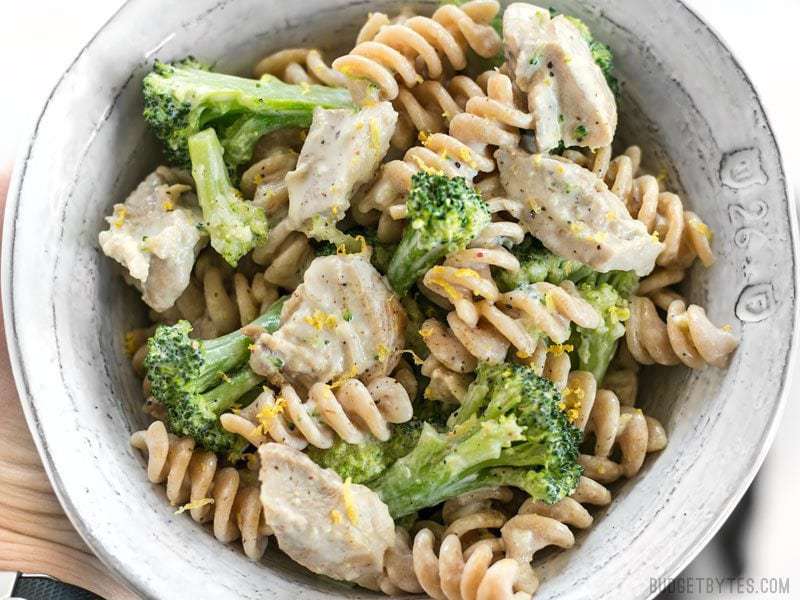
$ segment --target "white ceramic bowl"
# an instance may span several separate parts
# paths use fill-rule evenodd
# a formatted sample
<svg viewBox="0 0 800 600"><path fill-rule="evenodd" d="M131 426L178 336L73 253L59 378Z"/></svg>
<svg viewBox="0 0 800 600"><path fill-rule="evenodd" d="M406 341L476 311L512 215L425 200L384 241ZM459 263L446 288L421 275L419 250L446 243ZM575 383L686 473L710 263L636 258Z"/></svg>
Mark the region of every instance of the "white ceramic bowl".
<svg viewBox="0 0 800 600"><path fill-rule="evenodd" d="M341 587L303 572L270 546L263 564L250 563L234 544L225 547L189 518L173 515L160 487L147 483L141 457L127 444L130 432L144 425L139 386L122 349L123 333L145 317L135 294L113 275L112 263L97 250L97 235L113 202L120 201L157 162L156 147L141 118L140 80L155 58L176 59L190 53L219 61L220 69L244 71L267 51L308 44L336 47L348 44L369 10L398 11L401 3L384 0L197 0L177 3L131 0L105 25L66 72L47 101L16 171L6 210L2 273L7 337L20 396L31 429L59 497L79 531L104 562L141 595L160 599L369 597L369 592ZM763 458L779 417L796 325L797 227L779 151L760 102L747 76L722 42L697 16L676 0L551 0L560 9L585 19L597 36L613 46L625 92L621 110L620 141L642 145L655 169L667 168L671 184L715 231L714 246L719 258L713 269L694 268L686 288L691 299L707 307L714 322L731 323L743 340L728 370L653 369L639 396L646 409L663 421L671 438L666 450L650 458L640 474L617 489L614 502L570 551L552 554L543 569L547 577L537 598L644 598L650 595L650 578L675 575L704 546L746 489Z"/></svg>

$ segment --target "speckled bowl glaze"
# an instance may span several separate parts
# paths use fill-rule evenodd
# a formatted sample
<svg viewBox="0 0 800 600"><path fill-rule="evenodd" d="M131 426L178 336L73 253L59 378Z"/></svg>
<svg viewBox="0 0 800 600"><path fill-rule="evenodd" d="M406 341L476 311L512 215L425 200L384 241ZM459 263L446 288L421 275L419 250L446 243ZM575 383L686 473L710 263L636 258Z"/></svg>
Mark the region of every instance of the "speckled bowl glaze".
<svg viewBox="0 0 800 600"><path fill-rule="evenodd" d="M105 563L142 596L165 599L362 598L372 594L313 577L270 547L262 564L248 562L235 543L225 547L189 518L174 515L160 488L147 483L142 457L128 446L129 434L144 424L139 385L122 350L123 332L144 320L142 305L98 250L97 235L113 202L120 201L158 161L158 151L142 120L140 82L154 58L175 59L190 53L218 61L219 69L245 72L263 53L291 46L314 44L337 49L350 41L369 10L398 11L401 3L385 0L197 0L177 3L131 0L105 25L66 72L47 101L19 163L6 209L2 268L3 300L9 349L25 414L57 493L78 530ZM743 340L727 370L652 369L639 392L641 403L664 423L671 439L665 451L650 457L638 477L617 487L614 501L571 551L550 554L541 570L546 578L536 598L614 599L650 597L652 578L673 576L705 545L746 489L765 454L781 412L796 329L797 227L778 147L753 85L724 44L696 15L676 0L547 0L564 11L585 19L597 36L614 47L624 88L618 144L640 143L654 172L666 170L671 185L714 231L718 262L710 269L694 268L686 286L689 298L705 306L714 322L730 323Z"/></svg>

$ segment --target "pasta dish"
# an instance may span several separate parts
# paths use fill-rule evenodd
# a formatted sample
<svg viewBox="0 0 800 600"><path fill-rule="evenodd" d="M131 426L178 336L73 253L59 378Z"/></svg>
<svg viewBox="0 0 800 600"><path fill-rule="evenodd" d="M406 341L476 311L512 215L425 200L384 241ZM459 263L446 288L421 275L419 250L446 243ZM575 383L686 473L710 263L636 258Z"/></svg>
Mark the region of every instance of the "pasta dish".
<svg viewBox="0 0 800 600"><path fill-rule="evenodd" d="M227 543L238 541L252 561L278 549L311 572L389 594L422 593L439 600L526 599L538 590L537 553L549 546L568 549L611 500L615 482L638 478L648 457L667 445L665 425L638 408L637 387L652 365L723 369L739 341L729 325L719 326L681 293L680 284L695 263L713 269L712 231L667 186L667 179L637 146L613 149L621 94L611 50L577 18L528 3L442 2L431 15L370 13L348 52L330 62L318 48L286 48L264 57L247 77L227 74L196 58L156 64L143 80L144 119L164 150L164 161L109 216L99 243L146 305L150 324L126 333L125 345L142 387L149 428L133 433L130 443L144 454L149 481L166 486L166 500Z"/></svg>

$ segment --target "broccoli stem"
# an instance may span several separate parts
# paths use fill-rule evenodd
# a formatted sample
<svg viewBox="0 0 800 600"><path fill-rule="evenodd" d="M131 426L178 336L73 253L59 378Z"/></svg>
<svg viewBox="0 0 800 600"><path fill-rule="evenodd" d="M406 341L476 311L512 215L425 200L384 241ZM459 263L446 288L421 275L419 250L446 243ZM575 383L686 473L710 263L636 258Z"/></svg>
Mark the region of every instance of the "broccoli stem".
<svg viewBox="0 0 800 600"><path fill-rule="evenodd" d="M195 181L198 198L212 246L228 263L235 267L241 257L265 240L267 235L267 220L263 209L244 200L239 192L231 185L223 155L223 149L214 130L209 128L192 136L189 140L189 149L192 165L192 175Z"/></svg>
<svg viewBox="0 0 800 600"><path fill-rule="evenodd" d="M407 226L407 232L397 249L387 271L387 276L394 290L401 295L405 295L413 285L418 277L425 272L448 254L448 246L444 245L430 246L427 242L427 235L423 231L411 229Z"/></svg>
<svg viewBox="0 0 800 600"><path fill-rule="evenodd" d="M205 361L203 372L195 381L200 389L204 389L218 380L220 373L226 373L241 366L249 357L252 340L238 329L232 332L215 339L197 342L203 347ZM288 296L283 296L270 305L266 312L254 320L251 325L263 327L267 331L271 333L277 330L280 324L280 313Z"/></svg>
<svg viewBox="0 0 800 600"><path fill-rule="evenodd" d="M258 140L264 135L272 131L287 128L305 128L310 126L309 111L288 111L279 115L244 115L224 129L222 136L222 145L225 151L224 155L226 164L243 164L251 160L253 148Z"/></svg>
<svg viewBox="0 0 800 600"><path fill-rule="evenodd" d="M208 402L208 406L216 415L220 415L231 408L239 399L259 384L264 381L264 377L257 374L248 367L245 367L232 376L228 376L218 385L203 395L204 399Z"/></svg>
<svg viewBox="0 0 800 600"><path fill-rule="evenodd" d="M164 145L170 161L181 166L189 165L188 138L206 128L214 127L226 151L225 160L231 174L235 174L238 167L251 159L254 145L259 138L270 131L285 128L306 128L310 126L315 107L341 108L354 106L348 90L316 85L294 85L285 83L270 75L258 80L213 72L193 59L189 58L173 64L166 64L156 61L153 71L143 80L144 118Z"/></svg>

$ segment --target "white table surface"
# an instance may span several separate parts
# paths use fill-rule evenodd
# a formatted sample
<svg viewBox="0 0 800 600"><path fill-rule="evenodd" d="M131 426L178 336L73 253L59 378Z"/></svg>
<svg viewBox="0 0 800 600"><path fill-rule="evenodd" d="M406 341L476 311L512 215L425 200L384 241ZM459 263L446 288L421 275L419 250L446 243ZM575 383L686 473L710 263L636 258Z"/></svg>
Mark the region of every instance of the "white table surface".
<svg viewBox="0 0 800 600"><path fill-rule="evenodd" d="M24 2L0 0L0 112L0 167L12 161L42 103L59 77L91 36L121 4L121 0L42 0ZM758 87L778 134L790 173L800 173L800 148L796 142L800 135L800 68L797 64L797 26L800 21L800 0L688 0L690 4L728 41ZM754 517L746 533L748 574L756 577L800 575L800 554L796 542L800 528L797 517L797 500L800 495L800 405L797 401L800 382L798 377L780 431L759 478ZM716 555L710 549L692 566L692 574L714 576ZM791 582L797 589L800 579Z"/></svg>

